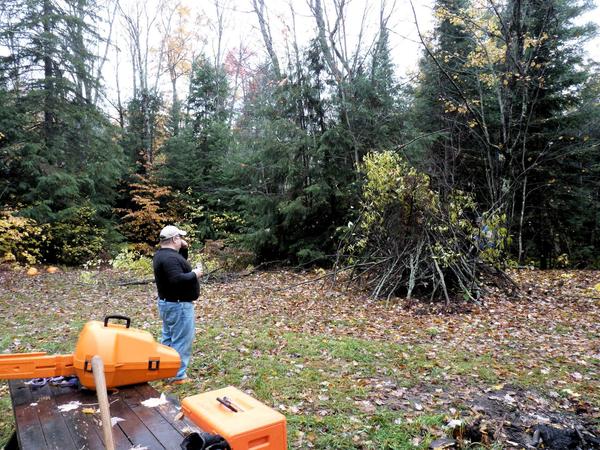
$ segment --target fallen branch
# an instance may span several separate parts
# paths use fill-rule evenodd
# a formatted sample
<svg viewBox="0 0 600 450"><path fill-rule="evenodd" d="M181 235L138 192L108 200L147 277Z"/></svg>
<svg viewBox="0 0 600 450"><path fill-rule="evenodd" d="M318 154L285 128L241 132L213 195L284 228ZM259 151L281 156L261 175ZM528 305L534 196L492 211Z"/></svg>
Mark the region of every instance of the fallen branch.
<svg viewBox="0 0 600 450"><path fill-rule="evenodd" d="M139 280L125 281L118 283L118 286L142 285L144 285L154 283L154 278L149 278L147 279Z"/></svg>

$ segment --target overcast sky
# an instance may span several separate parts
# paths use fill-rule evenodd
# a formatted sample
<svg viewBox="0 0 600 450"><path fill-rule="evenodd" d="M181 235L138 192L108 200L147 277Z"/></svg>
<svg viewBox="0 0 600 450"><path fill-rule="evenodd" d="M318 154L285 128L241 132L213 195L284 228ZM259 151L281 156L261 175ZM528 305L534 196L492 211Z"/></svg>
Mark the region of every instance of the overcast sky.
<svg viewBox="0 0 600 450"><path fill-rule="evenodd" d="M422 51L418 38L415 20L409 0L387 0L387 11L393 10L388 23L392 56L397 68L397 75L403 77L416 71L418 60ZM222 45L225 51L238 47L241 43L246 46L250 46L261 60L266 60L267 56L251 0L218 0L220 5L225 9L224 37ZM357 39L361 26L361 19L366 10L367 17L362 44L363 50L369 46L378 31L380 0L348 0L348 41L349 52L356 47ZM211 58L216 52L215 38L216 32L211 28L216 22L216 8L213 0L181 0L193 14L205 17L196 31L205 39L197 42L197 51L201 51ZM280 59L284 61L285 47L285 35L290 35L292 24L289 0L265 0L272 36ZM315 35L315 24L306 0L297 0L292 2L296 18L296 32L301 45L306 45ZM131 69L125 44L126 38L122 24L118 23L113 40L122 47L119 76L122 93L126 101L131 95ZM432 30L432 10L433 0L413 0L416 11L417 21L423 34ZM104 75L109 97L115 98L115 71L113 54L104 71ZM585 47L589 55L600 62L600 38L596 38ZM579 19L581 23L594 22L600 25L600 9L597 8ZM153 26L149 40L151 46L157 46L157 27ZM124 8L133 5L136 0L120 0ZM158 0L147 0L149 11L157 4ZM162 83L165 95L170 88L168 83ZM324 0L323 4L327 7L328 1Z"/></svg>

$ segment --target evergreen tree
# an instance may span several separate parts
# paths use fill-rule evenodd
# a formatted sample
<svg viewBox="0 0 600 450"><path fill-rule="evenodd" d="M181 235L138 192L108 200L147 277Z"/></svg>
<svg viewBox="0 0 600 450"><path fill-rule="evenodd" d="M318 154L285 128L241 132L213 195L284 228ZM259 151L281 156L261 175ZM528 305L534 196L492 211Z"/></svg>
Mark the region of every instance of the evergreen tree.
<svg viewBox="0 0 600 450"><path fill-rule="evenodd" d="M185 202L197 208L203 209L206 214L193 214L195 225L201 230L200 237L216 237L209 217L218 216L229 210L232 200L228 188L229 182L223 175L224 167L227 163L232 145L232 138L229 126L229 116L226 107L229 91L226 75L222 67L216 67L206 58L200 57L194 62L190 84L190 90L187 100L187 114L185 127L176 135L167 140L160 150L165 159L159 170L161 181L177 191Z"/></svg>
<svg viewBox="0 0 600 450"><path fill-rule="evenodd" d="M290 66L289 72L283 80L274 80L268 68L257 73L254 92L248 100L238 126L240 131L240 139L249 145L237 172L240 185L245 187L245 192L239 196L244 205L247 228L246 242L257 254L260 259L282 259L305 262L323 259L325 254L332 251L332 237L336 221L335 211L341 204L335 201L338 192L335 183L336 169L330 147L322 145L321 139L328 127L326 116L327 103L323 98L326 87L323 78L323 65L317 45L312 45L301 60Z"/></svg>
<svg viewBox="0 0 600 450"><path fill-rule="evenodd" d="M541 267L546 268L561 262L559 258L576 256L573 249L584 244L590 222L582 206L588 205L589 187L581 183L580 178L584 170L589 169L594 157L589 136L580 132L594 115L582 114L581 107L589 89L585 89L589 73L582 63L582 42L595 31L589 26L575 26L573 21L590 6L589 2L543 1L533 0L523 5L513 4L512 15L524 14L523 29L525 37L522 44L523 60L530 63L532 68L528 73L539 85L533 88L526 86L536 95L527 108L530 118L528 131L511 157L511 166L519 188L516 195L519 214L515 221L515 233L519 239L518 255L522 259L539 255ZM527 45L530 39L537 40L539 44ZM519 107L513 114L522 114ZM518 83L511 80L508 85Z"/></svg>
<svg viewBox="0 0 600 450"><path fill-rule="evenodd" d="M89 100L99 83L91 73L94 57L87 48L89 41L97 38L93 24L96 5L92 1L82 0L62 2L52 0L4 1L0 2L4 25L0 31L0 41L11 53L0 61L0 72L8 102L14 113L14 119L4 144L4 171L20 180L9 188L13 201L23 203L28 214L42 221L51 221L59 218L61 212L79 205L92 204L96 210L108 215L114 196L114 188L120 173L121 156L112 128L104 116Z"/></svg>
<svg viewBox="0 0 600 450"><path fill-rule="evenodd" d="M587 74L581 64L582 39L590 35L591 28L574 26L573 20L589 6L584 2L517 0L498 5L464 2L460 4L439 0L436 9L439 21L436 31L435 45L427 47L427 58L423 65L425 78L418 88L416 122L433 126L420 126L424 133L438 133L438 137L429 147L429 161L433 162L431 172L441 185L455 185L475 192L482 208L504 212L515 239L514 251L520 259L534 255L541 258L542 266L546 266L553 255L559 254L567 229L558 230L559 221L551 205L557 193L551 193L557 186L568 187L569 166L578 165L578 149L585 148L572 133L585 122L585 118L576 113Z"/></svg>
<svg viewBox="0 0 600 450"><path fill-rule="evenodd" d="M155 156L164 136L164 121L161 113L163 105L162 96L158 93L146 90L139 90L134 93L133 98L128 102L125 119L125 131L122 138L121 144L130 162L134 166L137 173L145 173L148 166L152 164Z"/></svg>
<svg viewBox="0 0 600 450"><path fill-rule="evenodd" d="M478 177L481 172L475 169L471 175L463 169L471 166L468 159L462 164L465 157L465 149L474 145L470 142L468 126L457 112L463 113L463 108L459 112L457 105L462 105L461 91L473 91L469 86L474 80L466 77L464 65L473 49L472 40L463 22L456 20L468 6L468 0L438 0L435 5L435 11L438 21L434 29L433 40L420 62L420 80L413 94L414 106L410 119L415 139L426 135L406 150L412 156L414 161L433 176L433 181L443 194L455 187L462 187L480 185L485 181ZM463 167L460 183L456 178L458 165Z"/></svg>
<svg viewBox="0 0 600 450"><path fill-rule="evenodd" d="M399 101L400 94L389 49L389 33L387 28L383 27L370 56L369 67L360 71L357 75L345 88L349 94L347 98L347 105L340 105L348 110L349 126L354 132L356 143L359 147L359 156L363 156L368 152L394 149L400 144L403 128L403 123Z"/></svg>

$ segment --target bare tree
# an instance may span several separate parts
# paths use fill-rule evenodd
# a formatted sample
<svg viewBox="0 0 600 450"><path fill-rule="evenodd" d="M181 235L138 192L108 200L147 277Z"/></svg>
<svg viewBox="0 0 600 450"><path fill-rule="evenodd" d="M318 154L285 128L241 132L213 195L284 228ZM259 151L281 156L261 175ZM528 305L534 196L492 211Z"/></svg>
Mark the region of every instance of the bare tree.
<svg viewBox="0 0 600 450"><path fill-rule="evenodd" d="M253 6L258 19L261 32L265 46L270 58L275 76L278 80L282 78L280 67L279 60L273 46L273 39L271 33L267 12L264 4L264 0L252 0Z"/></svg>
<svg viewBox="0 0 600 450"><path fill-rule="evenodd" d="M325 61L336 82L337 94L340 99L342 117L353 141L353 158L356 168L360 168L360 144L356 136L357 132L352 125L348 110L345 105L352 101L349 86L361 70L366 57L374 46L378 36L374 35L369 43L365 43L366 37L366 24L369 14L369 3L366 1L360 20L360 26L356 34L356 44L351 48L349 41L349 32L347 24L348 7L350 2L346 0L332 0L333 15L330 20L328 12L321 0L307 0L308 4L316 23L319 43ZM382 26L386 25L391 11L385 12L387 8L385 0L380 3L380 15Z"/></svg>
<svg viewBox="0 0 600 450"><path fill-rule="evenodd" d="M231 98L229 106L228 116L229 120L228 125L231 127L234 117L236 104L239 98L239 91L242 90L242 97L245 96L246 87L248 83L249 65L249 61L255 54L241 41L238 48L230 51L226 56L224 66L227 73L233 80L231 92Z"/></svg>
<svg viewBox="0 0 600 450"><path fill-rule="evenodd" d="M98 62L96 69L96 79L99 80L102 78L103 69L108 57L109 50L113 46L112 39L115 21L119 6L118 0L110 0L101 7L105 17L108 28L105 39L98 41L98 54L102 54ZM95 106L98 102L100 90L96 89L93 95L92 102ZM99 49L102 45L104 50Z"/></svg>
<svg viewBox="0 0 600 450"><path fill-rule="evenodd" d="M156 75L154 84L150 91L149 80L150 52L151 52L150 37L152 31L157 25L158 20L165 8L165 0L160 0L154 11L150 11L147 3L140 0L137 0L133 3L129 3L129 9L125 10L120 3L119 8L124 22L132 65L134 95L139 97L140 106L143 119L142 133L141 138L143 149L142 149L146 162L152 164L154 157L155 138L154 127L151 121L150 103L157 92L158 80ZM162 64L162 56L160 51L159 54L157 72L160 73Z"/></svg>
<svg viewBox="0 0 600 450"><path fill-rule="evenodd" d="M166 72L171 84L172 94L171 119L174 135L178 134L181 118L181 105L178 96L178 89L177 84L179 79L190 74L194 50L193 45L202 40L196 30L198 26L198 18L192 21L190 9L178 2L172 5L162 17L160 29L161 36L160 51L162 53L161 60L164 60L165 70L157 73L156 89L158 89L158 77ZM159 69L163 67L161 62Z"/></svg>

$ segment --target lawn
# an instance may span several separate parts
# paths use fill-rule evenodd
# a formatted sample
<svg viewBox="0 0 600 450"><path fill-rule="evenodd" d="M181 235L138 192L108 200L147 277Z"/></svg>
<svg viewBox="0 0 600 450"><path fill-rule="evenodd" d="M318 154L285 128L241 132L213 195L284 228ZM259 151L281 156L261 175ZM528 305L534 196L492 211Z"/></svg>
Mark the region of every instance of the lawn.
<svg viewBox="0 0 600 450"><path fill-rule="evenodd" d="M427 448L432 441L447 436L481 441L474 448L505 448L524 442L537 424L577 425L597 435L600 418L600 292L594 288L600 281L600 271L522 271L511 274L521 287L520 293L510 298L500 292L490 294L481 305L462 306L451 313L432 305L398 299L388 303L371 299L367 295L324 280L314 281L320 274L309 272L269 271L207 282L196 308L197 330L191 374L195 382L175 388L156 381L155 388L180 397L229 385L237 386L286 415L288 422L288 441L292 449L392 449ZM88 320L100 320L109 313L131 316L134 327L146 329L159 337L160 323L154 303L154 285L119 285L135 276L110 270L94 271L74 270L28 277L23 270L0 271L0 352L46 351L55 353L72 351L82 325ZM14 426L6 381L0 381L0 445L6 442Z"/></svg>

